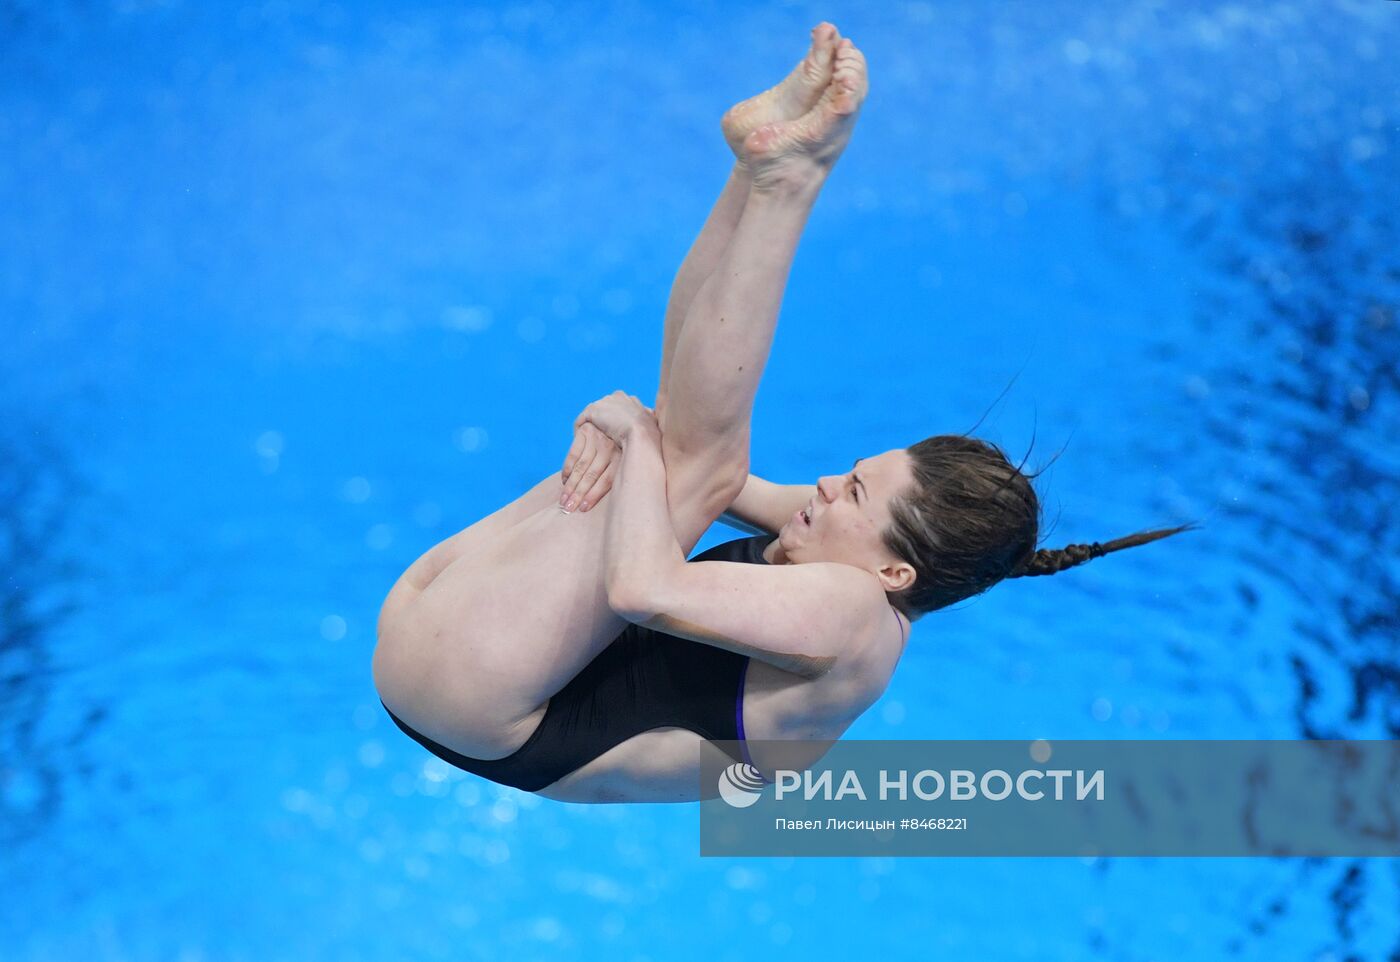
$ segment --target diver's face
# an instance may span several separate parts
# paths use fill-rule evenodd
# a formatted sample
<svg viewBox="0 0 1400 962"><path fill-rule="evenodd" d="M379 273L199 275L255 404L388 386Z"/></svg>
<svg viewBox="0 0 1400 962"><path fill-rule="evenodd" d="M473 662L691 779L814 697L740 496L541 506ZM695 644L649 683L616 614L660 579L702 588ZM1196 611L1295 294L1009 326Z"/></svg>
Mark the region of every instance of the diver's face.
<svg viewBox="0 0 1400 962"><path fill-rule="evenodd" d="M849 564L875 572L897 560L882 543L881 533L890 523L889 501L913 485L911 458L904 449L895 449L879 455L859 459L846 474L824 476L817 481L817 493L809 505L810 520L805 519L801 510L791 518L779 533L780 545L791 562L829 561Z"/></svg>

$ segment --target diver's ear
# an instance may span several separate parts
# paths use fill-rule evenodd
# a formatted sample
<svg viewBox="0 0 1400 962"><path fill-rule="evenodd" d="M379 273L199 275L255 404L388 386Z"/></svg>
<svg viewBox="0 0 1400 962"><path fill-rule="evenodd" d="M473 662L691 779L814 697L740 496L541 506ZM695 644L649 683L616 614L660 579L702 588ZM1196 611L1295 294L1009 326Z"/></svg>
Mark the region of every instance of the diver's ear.
<svg viewBox="0 0 1400 962"><path fill-rule="evenodd" d="M906 562L900 561L881 567L877 574L887 592L900 592L912 586L918 576L912 566Z"/></svg>

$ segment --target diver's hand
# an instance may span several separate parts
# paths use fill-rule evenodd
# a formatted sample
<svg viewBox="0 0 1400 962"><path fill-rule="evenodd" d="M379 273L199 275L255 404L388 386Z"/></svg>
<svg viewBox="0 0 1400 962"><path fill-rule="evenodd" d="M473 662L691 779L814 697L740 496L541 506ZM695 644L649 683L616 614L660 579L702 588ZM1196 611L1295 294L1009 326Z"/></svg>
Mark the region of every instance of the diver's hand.
<svg viewBox="0 0 1400 962"><path fill-rule="evenodd" d="M618 391L589 405L575 421L575 436L564 463L562 477L564 485L559 504L567 511L587 511L597 504L611 489L621 455L621 443L639 428L659 440L659 429L654 412L642 405L636 397Z"/></svg>
<svg viewBox="0 0 1400 962"><path fill-rule="evenodd" d="M588 405L575 421L576 428L586 421L590 422L616 443L625 444L631 434L638 429L659 435L659 428L653 411L642 404L637 397L616 391Z"/></svg>
<svg viewBox="0 0 1400 962"><path fill-rule="evenodd" d="M563 466L562 476L564 484L560 504L567 511L577 510L586 511L601 501L611 488L620 454L620 446L589 421L583 421L575 427L574 439Z"/></svg>

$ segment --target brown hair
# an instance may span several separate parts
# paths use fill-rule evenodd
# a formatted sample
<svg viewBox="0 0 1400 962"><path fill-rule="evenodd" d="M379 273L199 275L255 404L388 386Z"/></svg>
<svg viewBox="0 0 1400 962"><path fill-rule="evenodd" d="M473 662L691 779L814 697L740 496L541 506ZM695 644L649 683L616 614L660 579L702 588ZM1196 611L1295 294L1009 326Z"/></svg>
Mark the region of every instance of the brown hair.
<svg viewBox="0 0 1400 962"><path fill-rule="evenodd" d="M906 448L912 459L913 485L890 501L891 524L883 532L885 547L915 568L916 582L892 598L898 608L916 616L979 594L1005 578L1053 574L1116 550L1141 545L1197 526L1192 524L1137 533L1105 543L1074 544L1058 550L1036 548L1042 511L1029 477L1013 466L998 445L963 435L936 435Z"/></svg>

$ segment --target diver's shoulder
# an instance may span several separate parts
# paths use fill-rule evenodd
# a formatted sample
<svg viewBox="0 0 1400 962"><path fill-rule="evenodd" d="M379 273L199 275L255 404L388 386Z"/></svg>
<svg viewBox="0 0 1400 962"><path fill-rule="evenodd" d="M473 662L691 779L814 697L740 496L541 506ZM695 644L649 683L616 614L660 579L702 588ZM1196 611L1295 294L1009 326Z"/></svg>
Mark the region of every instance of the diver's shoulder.
<svg viewBox="0 0 1400 962"><path fill-rule="evenodd" d="M904 649L908 631L907 621L891 605L881 583L872 573L846 565L835 565L846 572L838 577L849 583L859 608L856 628L847 640L836 668L860 690L855 699L869 704L877 700L885 690Z"/></svg>

